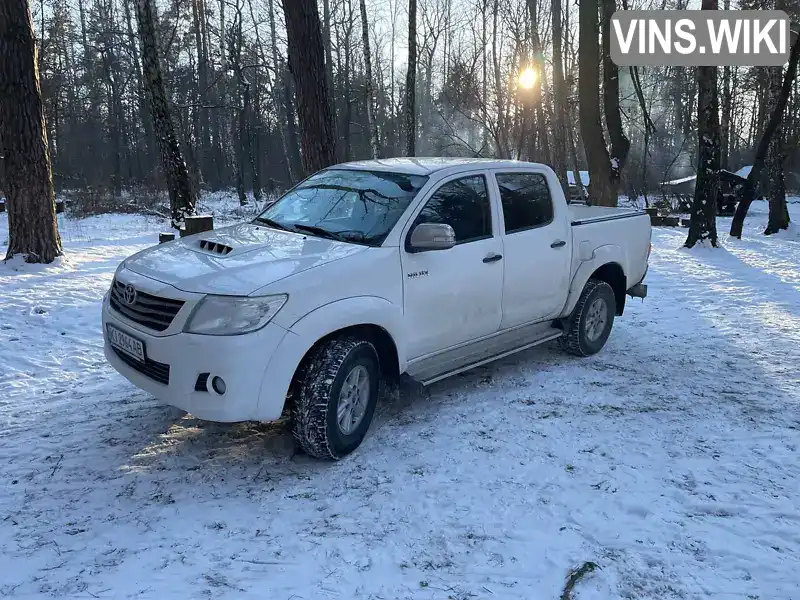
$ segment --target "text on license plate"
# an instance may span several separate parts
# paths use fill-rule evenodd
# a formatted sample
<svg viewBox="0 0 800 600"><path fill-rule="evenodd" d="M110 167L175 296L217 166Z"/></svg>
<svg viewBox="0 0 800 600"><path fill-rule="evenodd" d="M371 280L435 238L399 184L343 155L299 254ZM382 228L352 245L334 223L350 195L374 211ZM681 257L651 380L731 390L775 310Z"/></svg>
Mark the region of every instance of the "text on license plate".
<svg viewBox="0 0 800 600"><path fill-rule="evenodd" d="M145 350L144 343L108 324L107 328L109 341L112 346L120 350L126 354L142 362L145 362Z"/></svg>

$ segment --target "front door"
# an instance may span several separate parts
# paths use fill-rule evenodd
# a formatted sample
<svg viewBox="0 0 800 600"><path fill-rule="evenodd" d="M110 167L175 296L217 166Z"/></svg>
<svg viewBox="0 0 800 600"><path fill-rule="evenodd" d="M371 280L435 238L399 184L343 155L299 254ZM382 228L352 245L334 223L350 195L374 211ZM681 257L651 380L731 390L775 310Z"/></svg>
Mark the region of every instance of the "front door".
<svg viewBox="0 0 800 600"><path fill-rule="evenodd" d="M571 233L565 201L554 204L546 172L524 171L498 171L494 173L502 210L503 242L505 248L502 329L526 323L553 318L560 312L566 301L570 282L571 252Z"/></svg>
<svg viewBox="0 0 800 600"><path fill-rule="evenodd" d="M496 212L490 200L486 174L460 176L442 183L427 200L403 235L401 249L404 291L404 308L408 331L408 358L415 359L498 331L502 317L503 247L496 221ZM410 252L407 242L414 227L421 223L443 223L452 226L456 235L456 246L446 250Z"/></svg>

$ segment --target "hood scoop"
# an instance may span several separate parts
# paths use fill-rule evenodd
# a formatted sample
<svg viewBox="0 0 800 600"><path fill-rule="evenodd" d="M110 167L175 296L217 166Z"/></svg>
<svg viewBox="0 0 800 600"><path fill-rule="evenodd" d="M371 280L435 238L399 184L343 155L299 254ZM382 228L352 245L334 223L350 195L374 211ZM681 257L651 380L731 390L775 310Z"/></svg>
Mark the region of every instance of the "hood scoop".
<svg viewBox="0 0 800 600"><path fill-rule="evenodd" d="M228 254L233 251L232 247L219 243L208 240L200 240L199 243L201 249L211 253L224 256Z"/></svg>

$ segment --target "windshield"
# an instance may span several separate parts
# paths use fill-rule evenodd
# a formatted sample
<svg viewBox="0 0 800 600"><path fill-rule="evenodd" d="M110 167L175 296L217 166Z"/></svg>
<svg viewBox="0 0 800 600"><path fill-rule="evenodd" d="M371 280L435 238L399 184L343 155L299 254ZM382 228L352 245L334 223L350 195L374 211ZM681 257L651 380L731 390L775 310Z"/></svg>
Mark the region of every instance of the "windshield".
<svg viewBox="0 0 800 600"><path fill-rule="evenodd" d="M341 169L328 169L312 176L288 192L258 216L256 222L277 228L333 239L376 246L381 244L406 209L427 181L428 177L387 172Z"/></svg>

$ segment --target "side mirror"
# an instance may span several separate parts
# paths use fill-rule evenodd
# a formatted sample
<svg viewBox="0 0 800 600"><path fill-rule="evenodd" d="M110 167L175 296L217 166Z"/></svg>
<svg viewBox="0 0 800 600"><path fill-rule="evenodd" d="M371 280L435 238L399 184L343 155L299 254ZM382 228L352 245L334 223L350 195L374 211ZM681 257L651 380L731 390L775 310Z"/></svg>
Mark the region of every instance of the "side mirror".
<svg viewBox="0 0 800 600"><path fill-rule="evenodd" d="M446 250L456 246L456 241L455 232L451 226L447 224L429 223L421 223L414 228L411 234L409 244L409 250L412 252L417 252L437 250Z"/></svg>

